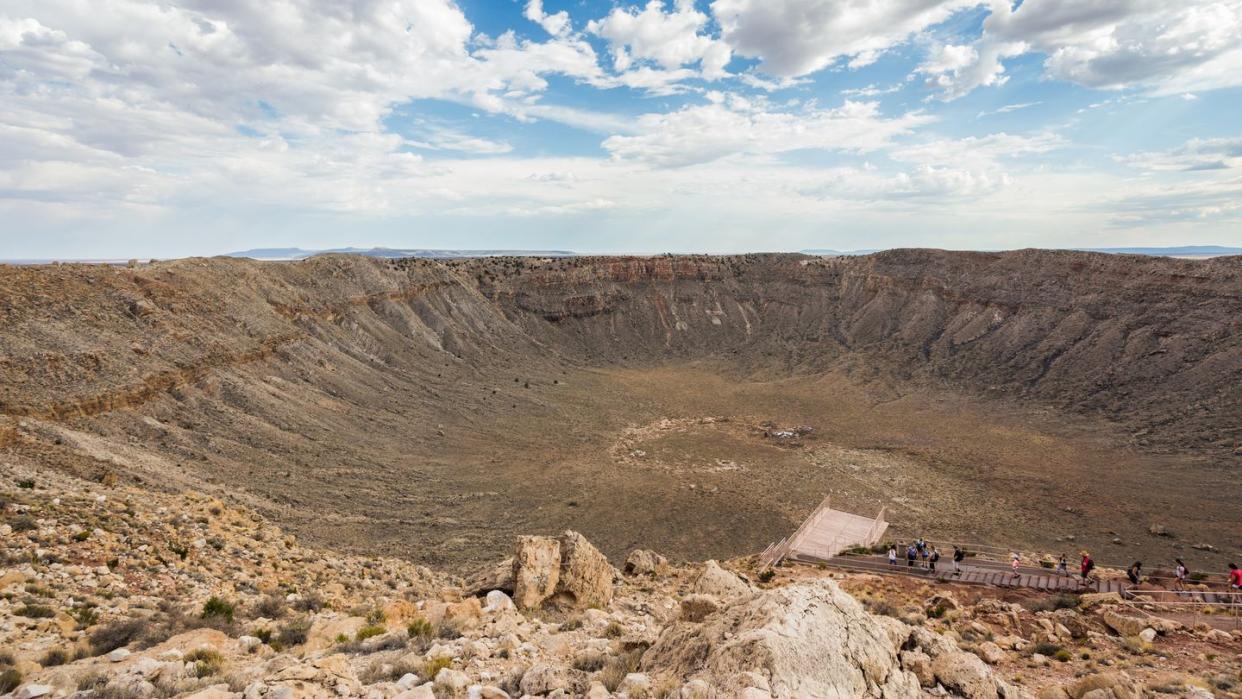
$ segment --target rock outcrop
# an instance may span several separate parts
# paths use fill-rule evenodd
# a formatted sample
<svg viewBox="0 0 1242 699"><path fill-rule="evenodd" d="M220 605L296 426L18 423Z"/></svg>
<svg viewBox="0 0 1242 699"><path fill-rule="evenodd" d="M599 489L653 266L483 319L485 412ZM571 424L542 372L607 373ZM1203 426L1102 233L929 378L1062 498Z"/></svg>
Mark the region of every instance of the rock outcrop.
<svg viewBox="0 0 1242 699"><path fill-rule="evenodd" d="M685 621L670 625L642 658L642 668L649 673L693 678L707 683L726 695L737 695L749 689L769 692L773 697L919 697L921 679L935 687L937 683L963 697L978 699L1014 698L1024 695L1001 681L973 654L962 652L946 640L918 637L904 653L886 628L830 580L783 587L736 598L736 602L697 623Z"/></svg>
<svg viewBox="0 0 1242 699"><path fill-rule="evenodd" d="M529 609L548 604L564 608L580 608L605 606L613 599L613 581L618 574L604 555L580 534L573 531L566 531L558 538L535 536L520 537L513 561L514 602L519 608Z"/></svg>

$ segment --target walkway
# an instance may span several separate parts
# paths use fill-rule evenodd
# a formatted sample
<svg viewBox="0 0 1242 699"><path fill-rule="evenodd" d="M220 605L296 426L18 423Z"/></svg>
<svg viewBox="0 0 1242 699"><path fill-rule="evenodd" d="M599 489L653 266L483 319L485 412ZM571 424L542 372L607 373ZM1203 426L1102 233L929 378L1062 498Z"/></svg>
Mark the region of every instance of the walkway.
<svg viewBox="0 0 1242 699"><path fill-rule="evenodd" d="M1112 579L1095 581L1088 587L1080 586L1078 576L1059 576L1045 568L1021 567L1015 577L1010 567L1000 562L969 559L962 564L962 575L953 576L952 562L944 559L939 562L934 576L917 564L913 567L908 567L903 559L895 566L889 564L885 555L858 555L846 554L824 559L802 556L791 556L788 561L811 564L821 564L854 571L882 574L896 574L925 579L935 579L941 581L1011 588L1025 588L1043 592L1112 592L1123 593L1127 587L1123 581Z"/></svg>

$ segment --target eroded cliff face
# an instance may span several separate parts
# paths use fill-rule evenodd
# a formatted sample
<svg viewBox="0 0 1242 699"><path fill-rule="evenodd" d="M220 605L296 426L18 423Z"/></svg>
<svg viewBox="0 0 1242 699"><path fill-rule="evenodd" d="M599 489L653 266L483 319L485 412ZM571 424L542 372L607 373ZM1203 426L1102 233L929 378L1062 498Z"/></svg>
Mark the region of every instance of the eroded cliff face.
<svg viewBox="0 0 1242 699"><path fill-rule="evenodd" d="M934 382L967 392L1028 400L1120 421L1148 448L1232 455L1242 440L1242 258L1190 261L1066 252L959 253L906 249L862 257L824 259L790 255L529 260L391 261L333 255L297 263L260 263L233 259L185 260L132 269L92 266L12 267L0 270L0 414L61 419L129 408L228 368L259 361L284 361L324 343L382 371L401 366L402 355L441 354L476 365L512 361L542 362L550 355L586 364L720 358L762 375L814 372L840 362L861 363L902 380Z"/></svg>
<svg viewBox="0 0 1242 699"><path fill-rule="evenodd" d="M673 358L725 357L752 371L814 372L837 362L862 362L904 380L928 381L979 394L1027 400L1120 421L1133 431L1137 444L1156 449L1197 450L1234 456L1242 435L1242 317L1242 258L1223 258L1204 262L1033 250L1008 253L958 253L908 249L863 257L822 259L797 256L767 256L630 259L600 258L503 265L488 261L466 263L484 294L532 338L592 361L658 361Z"/></svg>

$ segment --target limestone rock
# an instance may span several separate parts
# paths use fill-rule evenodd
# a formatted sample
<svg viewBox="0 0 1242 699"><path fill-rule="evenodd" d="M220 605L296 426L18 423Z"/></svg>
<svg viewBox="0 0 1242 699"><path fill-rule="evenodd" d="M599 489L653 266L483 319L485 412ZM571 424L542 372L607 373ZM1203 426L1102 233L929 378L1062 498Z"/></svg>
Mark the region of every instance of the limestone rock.
<svg viewBox="0 0 1242 699"><path fill-rule="evenodd" d="M548 694L559 690L575 695L583 693L587 686L587 678L586 673L570 668L544 663L538 663L526 671L521 680L520 687L523 694L530 695L537 695Z"/></svg>
<svg viewBox="0 0 1242 699"><path fill-rule="evenodd" d="M524 609L537 607L555 592L560 574L560 543L554 538L538 536L524 536L519 538L516 552L513 561L514 581L514 602L520 608Z"/></svg>
<svg viewBox="0 0 1242 699"><path fill-rule="evenodd" d="M915 675L900 669L896 650L884 628L853 599L831 581L823 580L764 591L732 605L700 624L679 621L667 627L643 657L640 666L645 671L703 680L731 695L745 688L736 685L738 674L752 670L769 679L772 696L839 696L846 697L917 696L920 687Z"/></svg>
<svg viewBox="0 0 1242 699"><path fill-rule="evenodd" d="M1102 615L1102 619L1107 626L1120 635L1127 637L1137 636L1144 630L1151 626L1147 619L1127 616L1106 610Z"/></svg>
<svg viewBox="0 0 1242 699"><path fill-rule="evenodd" d="M636 549L630 553L625 562L624 571L627 575L637 575L660 576L667 574L669 566L666 558L652 551L643 549Z"/></svg>
<svg viewBox="0 0 1242 699"><path fill-rule="evenodd" d="M560 551L560 574L555 593L562 599L567 598L573 607L606 607L612 600L614 591L613 583L617 573L605 556L582 535L573 531L565 531L559 539Z"/></svg>
<svg viewBox="0 0 1242 699"><path fill-rule="evenodd" d="M726 602L750 595L754 590L748 583L732 572L724 569L714 560L708 560L705 564L704 569L696 580L693 589L695 593L709 595Z"/></svg>

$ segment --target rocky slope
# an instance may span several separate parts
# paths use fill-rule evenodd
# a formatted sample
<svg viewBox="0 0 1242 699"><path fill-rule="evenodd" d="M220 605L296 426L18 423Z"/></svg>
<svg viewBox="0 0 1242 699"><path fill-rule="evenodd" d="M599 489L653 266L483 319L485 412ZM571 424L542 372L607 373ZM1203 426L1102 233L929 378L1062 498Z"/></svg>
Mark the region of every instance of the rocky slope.
<svg viewBox="0 0 1242 699"><path fill-rule="evenodd" d="M863 257L823 258L788 256L531 259L511 258L442 262L331 256L294 263L261 263L232 259L184 260L130 270L99 266L11 267L0 268L0 414L65 417L134 406L225 367L298 354L317 342L334 341L360 361L396 364L387 336L400 336L415 356L437 353L478 363L550 352L580 361L659 361L674 358L728 357L755 371L814 371L846 358L876 365L903 378L935 380L978 393L1034 399L1072 411L1103 414L1135 429L1141 443L1166 448L1231 454L1242 439L1239 396L1229 388L1242 378L1242 256L1199 261L1034 250L992 254L902 249Z"/></svg>
<svg viewBox="0 0 1242 699"><path fill-rule="evenodd" d="M652 551L634 551L619 571L579 534L521 538L513 556L467 579L444 577L400 560L345 556L303 546L260 516L193 493L166 495L4 467L4 483L0 522L0 695L18 697L253 699L265 697L652 697L915 697L1119 699L1153 695L1236 696L1242 634L1153 619L1107 595L1006 601L985 589L863 575L834 576L809 568L780 569L774 579L760 582L751 560L674 566Z"/></svg>
<svg viewBox="0 0 1242 699"><path fill-rule="evenodd" d="M1144 536L1152 522L1177 512L1178 539L1160 539L1161 555L1199 555L1192 543L1224 544L1223 516L1242 494L1232 472L1242 440L1242 342L1242 257L1195 261L1058 252L966 253L908 250L857 258L824 259L793 255L429 261L328 256L292 263L192 259L130 267L86 266L0 267L0 458L28 467L167 490L192 489L241 503L318 542L437 564L476 562L506 549L515 534L578 527L614 557L641 543L691 558L738 555L780 537L829 489L864 511L886 506L904 530L1051 546L1055 536L1097 545ZM818 441L800 449L754 442L764 423L813 426ZM651 425L738 425L724 436L707 427L657 433ZM658 468L633 455L659 455ZM926 491L914 500L896 488Z"/></svg>

